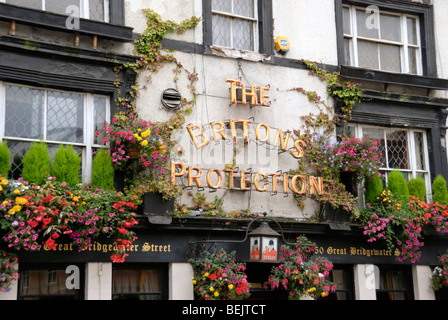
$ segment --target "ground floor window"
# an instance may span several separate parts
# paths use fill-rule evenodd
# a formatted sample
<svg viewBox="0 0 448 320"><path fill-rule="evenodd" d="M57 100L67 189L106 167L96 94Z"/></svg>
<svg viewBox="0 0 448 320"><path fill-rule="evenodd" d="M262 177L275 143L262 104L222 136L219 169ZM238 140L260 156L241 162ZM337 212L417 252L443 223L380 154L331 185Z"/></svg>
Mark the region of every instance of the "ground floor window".
<svg viewBox="0 0 448 320"><path fill-rule="evenodd" d="M127 265L114 267L113 272L113 277L112 300L166 300L168 297L168 287L167 266L152 265L145 265Z"/></svg>
<svg viewBox="0 0 448 320"><path fill-rule="evenodd" d="M81 157L82 166L81 171L84 182L90 181L93 156L96 149L104 147L95 132L103 126L104 122L109 120L110 114L110 97L85 93L46 89L2 82L0 80L0 139L7 141L11 154L11 165L10 178L16 179L22 176L22 160L32 143L38 141L44 141L49 149L50 157L54 156L60 145L71 145Z"/></svg>
<svg viewBox="0 0 448 320"><path fill-rule="evenodd" d="M354 284L353 265L335 265L330 275L329 280L335 283L336 287L336 292L330 292L329 296L323 300L354 300Z"/></svg>
<svg viewBox="0 0 448 320"><path fill-rule="evenodd" d="M407 266L375 266L375 276L376 284L375 284L377 300L414 300L412 281L412 274L411 267Z"/></svg>
<svg viewBox="0 0 448 320"><path fill-rule="evenodd" d="M383 164L379 171L384 175L384 183L387 184L388 174L393 170L398 170L403 173L407 180L414 178L420 178L424 180L426 185L427 201L431 201L431 179L430 174L428 145L426 131L422 130L406 128L390 128L356 124L350 124L348 127L348 132L350 136L361 138L366 137L380 140L380 151L382 155L379 160Z"/></svg>
<svg viewBox="0 0 448 320"><path fill-rule="evenodd" d="M18 300L83 300L84 285L84 268L80 266L74 266L73 264L71 269L67 269L68 265L53 265L50 267L46 264L45 266L29 265L20 266L20 275L18 285ZM79 284L78 288L74 288L74 283L70 277L79 275L79 279L76 279ZM75 275L73 272L73 268L77 268L75 269L80 272Z"/></svg>

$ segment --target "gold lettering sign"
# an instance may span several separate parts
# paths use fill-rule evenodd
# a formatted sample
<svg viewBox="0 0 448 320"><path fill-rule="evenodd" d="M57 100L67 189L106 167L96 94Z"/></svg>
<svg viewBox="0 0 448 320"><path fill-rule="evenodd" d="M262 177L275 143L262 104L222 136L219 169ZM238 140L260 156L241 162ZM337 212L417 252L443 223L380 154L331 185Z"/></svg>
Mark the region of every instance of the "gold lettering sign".
<svg viewBox="0 0 448 320"><path fill-rule="evenodd" d="M124 249L128 252L143 252L168 253L172 251L172 244L166 244L150 243L146 242L142 245L138 244L133 244ZM112 253L117 250L117 245L108 243L103 243L96 241L92 243L91 247L80 252L84 252ZM51 249L46 245L44 245L44 251L69 252L78 252L79 248L72 243L67 243L65 244L56 244L56 250Z"/></svg>

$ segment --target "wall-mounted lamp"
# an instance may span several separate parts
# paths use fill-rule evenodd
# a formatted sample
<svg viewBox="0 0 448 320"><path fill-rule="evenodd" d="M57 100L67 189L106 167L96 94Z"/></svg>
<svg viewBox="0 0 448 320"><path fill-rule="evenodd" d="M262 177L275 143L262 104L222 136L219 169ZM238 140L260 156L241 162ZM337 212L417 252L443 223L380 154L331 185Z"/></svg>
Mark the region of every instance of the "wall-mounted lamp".
<svg viewBox="0 0 448 320"><path fill-rule="evenodd" d="M251 262L261 262L274 263L278 262L279 254L278 256L280 239L284 244L291 245L297 245L297 243L289 243L285 240L283 231L279 223L271 218L267 218L265 212L262 217L256 218L249 223L246 230L246 234L244 240L206 240L189 243L190 247L189 249L191 254L196 255L198 254L198 248L195 246L199 244L205 245L205 243L245 243L249 237L250 240L250 250L249 254ZM279 232L273 229L269 226L269 222L275 223L278 228ZM260 225L255 229L251 231L251 228L253 224L261 221ZM195 253L191 252L194 248Z"/></svg>

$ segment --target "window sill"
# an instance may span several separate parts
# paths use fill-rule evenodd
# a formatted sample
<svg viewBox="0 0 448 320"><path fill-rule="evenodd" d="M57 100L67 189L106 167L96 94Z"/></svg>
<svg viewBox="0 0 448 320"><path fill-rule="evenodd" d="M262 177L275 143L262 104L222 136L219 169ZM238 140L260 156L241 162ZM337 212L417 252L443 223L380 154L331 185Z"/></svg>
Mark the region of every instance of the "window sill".
<svg viewBox="0 0 448 320"><path fill-rule="evenodd" d="M217 56L237 59L241 59L251 61L258 62L263 61L270 60L270 55L258 53L256 52L237 49L218 46L210 46L211 52L212 54Z"/></svg>
<svg viewBox="0 0 448 320"><path fill-rule="evenodd" d="M126 42L133 41L133 28L102 22L85 19L80 19L80 29L67 29L66 24L68 16L42 11L36 10L0 3L0 20L11 21L15 21L24 24L49 29L71 33L78 32L81 34L90 35L94 35L113 40Z"/></svg>
<svg viewBox="0 0 448 320"><path fill-rule="evenodd" d="M381 71L359 68L348 66L341 66L340 71L340 75L348 80L372 82L381 83L387 85L396 85L412 87L423 88L429 90L446 90L448 87L448 80L444 79L436 78L414 75Z"/></svg>

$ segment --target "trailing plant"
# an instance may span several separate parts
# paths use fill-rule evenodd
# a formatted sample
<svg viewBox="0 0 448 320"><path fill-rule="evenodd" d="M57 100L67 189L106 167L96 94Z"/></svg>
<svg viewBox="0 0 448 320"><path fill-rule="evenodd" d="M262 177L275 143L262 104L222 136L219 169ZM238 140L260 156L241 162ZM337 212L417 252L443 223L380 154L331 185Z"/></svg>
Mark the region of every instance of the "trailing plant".
<svg viewBox="0 0 448 320"><path fill-rule="evenodd" d="M55 177L57 182L65 182L69 185L72 186L80 183L80 175L81 159L74 149L72 145L68 145L66 146L60 145L55 155L52 168L51 169L51 175Z"/></svg>
<svg viewBox="0 0 448 320"><path fill-rule="evenodd" d="M402 203L400 200L396 199L390 190L384 190L375 203L368 204L366 208L361 210L360 221L364 227L364 233L368 238L368 242L385 241L389 249L394 251L394 254L398 262L409 261L412 263L418 262L421 256L421 249L424 245L422 229L427 225L432 225L438 232L448 233L448 207L437 203L427 203L411 195L408 203Z"/></svg>
<svg viewBox="0 0 448 320"><path fill-rule="evenodd" d="M432 284L432 288L437 291L438 290L448 287L448 254L445 254L440 257L439 258L440 265L436 266L433 270L432 276L431 278Z"/></svg>
<svg viewBox="0 0 448 320"><path fill-rule="evenodd" d="M323 135L319 134L305 139L307 146L305 150L310 167L320 176L323 178L326 192L322 195L315 197L318 201L329 204L334 208L342 208L347 211L353 213L357 213L357 200L352 190L348 190L342 182L341 175L348 173L352 176L355 184L363 179L368 179L380 175L379 170L381 164L379 160L381 155L378 146L378 141L367 137L362 139L344 137L339 141L332 141L328 135ZM302 174L306 174L307 170L303 166L300 170Z"/></svg>
<svg viewBox="0 0 448 320"><path fill-rule="evenodd" d="M92 165L92 176L91 181L92 187L100 189L110 190L114 190L114 179L115 175L111 157L109 152L105 149L100 149L94 157Z"/></svg>
<svg viewBox="0 0 448 320"><path fill-rule="evenodd" d="M356 104L362 102L362 91L359 86L359 85L352 82L344 79L341 77L339 72L328 73L324 67L320 67L316 62L303 61L306 66L310 69L310 74L317 76L321 81L327 82L327 93L334 97L338 98L342 101L341 109L343 116L343 121L349 121L351 118L351 114L353 109Z"/></svg>
<svg viewBox="0 0 448 320"><path fill-rule="evenodd" d="M409 194L410 196L414 196L423 201L427 200L426 199L426 186L425 181L421 178L419 177L408 180L408 184Z"/></svg>
<svg viewBox="0 0 448 320"><path fill-rule="evenodd" d="M311 258L315 250L315 245L304 236L301 236L296 239L296 244L292 247L288 245L283 245L280 250L280 265L272 267L268 280L265 284L265 288L278 289L288 291L288 300L300 300L301 297L308 295L316 299L328 296L330 292L334 292L336 287L334 283L328 280L330 273L333 268L333 264L325 258L319 257L315 258Z"/></svg>
<svg viewBox="0 0 448 320"><path fill-rule="evenodd" d="M19 273L17 272L15 264L19 261L16 255L2 250L0 250L0 292L9 292L11 288L10 288L13 281L17 281L19 277Z"/></svg>
<svg viewBox="0 0 448 320"><path fill-rule="evenodd" d="M10 161L11 155L6 141L2 141L0 144L0 175L7 177L10 169L11 168Z"/></svg>
<svg viewBox="0 0 448 320"><path fill-rule="evenodd" d="M189 260L193 267L194 275L192 282L194 287L194 291L201 300L240 300L247 299L250 295L247 277L245 273L246 266L245 263L237 263L235 257L235 252L228 253L223 249L211 253L207 251L203 252L203 258Z"/></svg>
<svg viewBox="0 0 448 320"><path fill-rule="evenodd" d="M123 262L127 255L126 251L135 239L135 233L129 229L137 223L134 212L141 201L132 194L125 194L113 191L93 189L89 186L78 186L71 187L67 184L56 182L52 176L42 185L30 184L22 180L19 185L10 183L5 178L0 178L0 183L3 187L0 197L0 226L5 233L4 239L9 250L16 251L20 250L39 251L45 246L46 250L56 250L58 242L64 239L69 241L81 251L91 248L93 240L103 235L112 239L115 252L111 257L113 262Z"/></svg>
<svg viewBox="0 0 448 320"><path fill-rule="evenodd" d="M442 204L448 204L448 194L446 181L443 177L442 175L437 175L432 184L433 196L433 201Z"/></svg>
<svg viewBox="0 0 448 320"><path fill-rule="evenodd" d="M409 202L409 192L408 185L403 173L396 169L393 170L393 171L389 173L387 187L398 201L405 203Z"/></svg>
<svg viewBox="0 0 448 320"><path fill-rule="evenodd" d="M39 184L44 182L46 178L50 175L51 169L51 161L49 153L47 144L41 141L42 142L33 142L30 148L23 158L23 166L22 175L23 179L31 183Z"/></svg>

